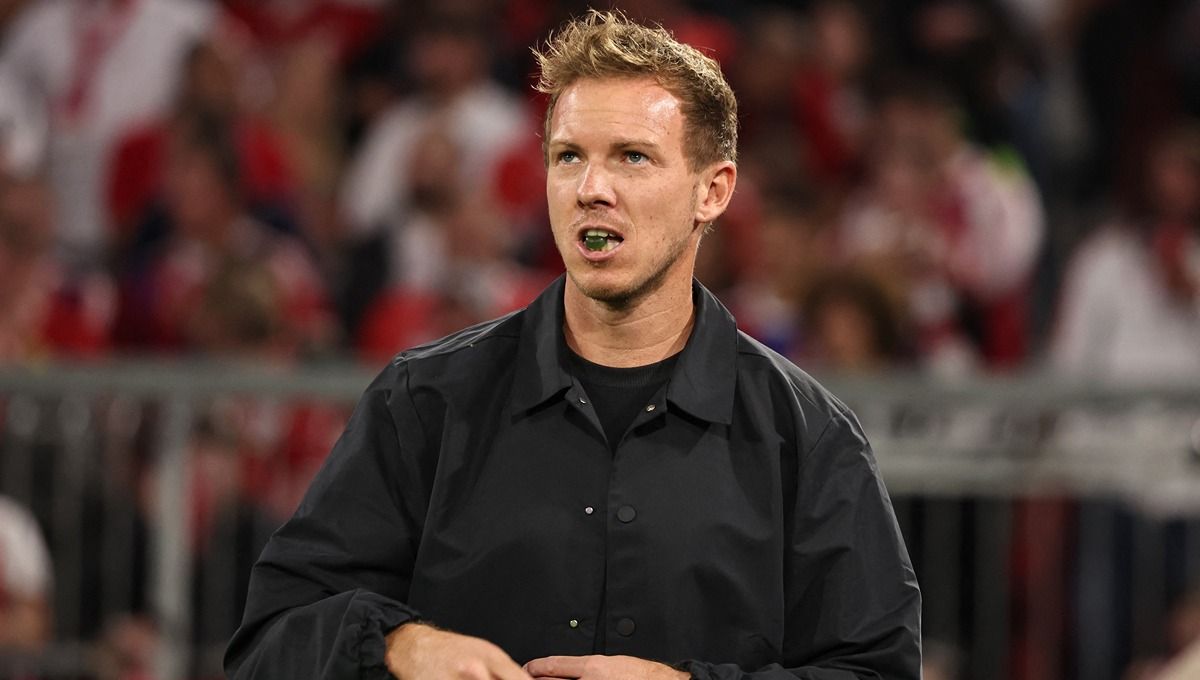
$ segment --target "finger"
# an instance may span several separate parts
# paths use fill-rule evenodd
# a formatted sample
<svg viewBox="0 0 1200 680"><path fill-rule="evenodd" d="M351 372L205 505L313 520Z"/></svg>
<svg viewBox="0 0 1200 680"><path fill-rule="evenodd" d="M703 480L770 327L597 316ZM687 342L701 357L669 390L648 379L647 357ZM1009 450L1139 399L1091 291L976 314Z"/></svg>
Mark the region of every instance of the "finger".
<svg viewBox="0 0 1200 680"><path fill-rule="evenodd" d="M491 668L493 677L499 680L532 680L531 675L522 667L506 656L493 663Z"/></svg>
<svg viewBox="0 0 1200 680"><path fill-rule="evenodd" d="M589 657L585 656L550 656L532 660L527 663L525 668L531 676L543 678L579 678L583 675L585 666Z"/></svg>

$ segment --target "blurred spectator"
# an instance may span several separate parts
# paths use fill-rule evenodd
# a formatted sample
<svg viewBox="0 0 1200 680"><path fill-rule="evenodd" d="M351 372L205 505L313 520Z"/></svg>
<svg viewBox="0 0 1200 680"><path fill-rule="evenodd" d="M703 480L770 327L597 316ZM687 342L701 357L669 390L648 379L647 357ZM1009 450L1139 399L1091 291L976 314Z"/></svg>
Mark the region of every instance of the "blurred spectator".
<svg viewBox="0 0 1200 680"><path fill-rule="evenodd" d="M414 144L405 212L395 213L378 245L367 248L384 253L383 272L373 275L385 287L378 298L368 285L353 285L348 292L360 300L373 302L363 307L358 337L360 351L374 360L384 360L403 348L428 341L457 329L517 309L532 300L548 280L518 266L514 259L513 231L487 195L468 193L463 172L465 155L445 126L431 127Z"/></svg>
<svg viewBox="0 0 1200 680"><path fill-rule="evenodd" d="M964 133L975 142L990 147L1012 144L1014 139L1011 119L1027 80L1033 77L1039 56L1031 42L1032 32L1017 23L1019 17L1001 0L894 0L880 5L884 10L884 30L894 31L895 46L902 63L921 72L947 89L962 107Z"/></svg>
<svg viewBox="0 0 1200 680"><path fill-rule="evenodd" d="M9 499L0 496L0 652L36 652L49 638L51 631L51 616L50 605L52 573L49 555L37 523L29 512Z"/></svg>
<svg viewBox="0 0 1200 680"><path fill-rule="evenodd" d="M247 404L232 400L208 411L195 426L189 448L189 478L190 543L193 553L193 639L202 645L222 645L236 630L247 592L250 569L277 524L254 497L244 493L244 461L251 459L242 448L248 444L247 436L257 424L240 412Z"/></svg>
<svg viewBox="0 0 1200 680"><path fill-rule="evenodd" d="M343 61L351 57L368 43L378 30L380 17L386 8L387 0L221 0L228 12L249 27L256 40L271 52L280 52L317 38L330 44L337 59Z"/></svg>
<svg viewBox="0 0 1200 680"><path fill-rule="evenodd" d="M148 617L140 615L125 615L116 618L107 624L97 649L96 670L98 680L148 680L154 677L155 662L161 640L158 628Z"/></svg>
<svg viewBox="0 0 1200 680"><path fill-rule="evenodd" d="M45 115L32 119L35 124L48 119L45 163L59 212L57 243L69 264L95 265L104 261L108 239L105 215L105 173L114 142L131 127L163 113L172 103L187 49L213 24L214 12L211 4L184 0L59 0L30 3L9 29L0 52L0 72L8 72L22 98ZM17 130L18 137L37 133L29 130Z"/></svg>
<svg viewBox="0 0 1200 680"><path fill-rule="evenodd" d="M251 259L228 257L216 262L211 277L204 285L194 306L183 313L182 330L189 346L210 356L270 359L274 357L290 357L286 329L284 294L270 270L262 264Z"/></svg>
<svg viewBox="0 0 1200 680"><path fill-rule="evenodd" d="M1156 680L1189 680L1200 676L1200 642L1195 643L1168 666Z"/></svg>
<svg viewBox="0 0 1200 680"><path fill-rule="evenodd" d="M1061 370L1084 375L1118 379L1158 379L1200 375L1200 126L1192 122L1173 131L1152 147L1144 176L1144 197L1127 218L1106 227L1089 239L1074 257L1063 292L1053 352L1054 365Z"/></svg>
<svg viewBox="0 0 1200 680"><path fill-rule="evenodd" d="M4 180L0 177L0 364L24 362L51 357L94 357L108 350L117 294L108 277L99 273L71 273L52 256L54 218L46 187L41 182L30 180Z"/></svg>
<svg viewBox="0 0 1200 680"><path fill-rule="evenodd" d="M272 126L280 141L287 165L295 182L295 192L291 197L302 237L314 245L318 263L326 268L334 266L326 258L342 240L341 228L336 216L336 193L345 165L338 120L339 87L337 65L332 54L333 44L319 37L292 45L278 55L274 63L276 89L267 111Z"/></svg>
<svg viewBox="0 0 1200 680"><path fill-rule="evenodd" d="M938 640L928 639L923 642L922 649L922 680L961 680L961 653L952 645Z"/></svg>
<svg viewBox="0 0 1200 680"><path fill-rule="evenodd" d="M809 131L796 127L800 116L794 107L795 99L789 96L796 84L796 73L802 62L804 25L796 13L776 8L760 10L750 16L746 23L744 45L736 59L726 67L738 98L739 128L739 194L744 181L750 181L768 195L783 193L808 180L810 172L806 165L804 134Z"/></svg>
<svg viewBox="0 0 1200 680"><path fill-rule="evenodd" d="M1136 0L1109 0L1076 3L1076 38L1073 45L1077 74L1090 131L1088 163L1081 168L1082 198L1088 201L1125 200L1142 192L1141 159L1148 147L1186 111L1187 102L1198 98L1186 85L1187 54L1196 55L1195 23L1189 22L1188 13L1195 0L1176 0L1149 3Z"/></svg>
<svg viewBox="0 0 1200 680"><path fill-rule="evenodd" d="M749 253L749 261L725 297L741 328L777 351L792 357L804 355L808 338L803 332L802 306L814 283L826 274L834 261L835 233L827 212L810 199L799 198L801 192L793 192L768 202L755 229L748 231L744 240L752 242L739 247ZM706 242L701 250L715 248ZM724 236L725 224L717 230Z"/></svg>
<svg viewBox="0 0 1200 680"><path fill-rule="evenodd" d="M1195 589L1185 595L1171 607L1166 624L1165 653L1160 657L1138 660L1123 675L1124 680L1182 680L1197 676L1189 674L1200 670L1200 589Z"/></svg>
<svg viewBox="0 0 1200 680"><path fill-rule="evenodd" d="M172 109L162 118L156 118L129 130L116 144L108 172L107 203L109 218L124 255L158 235L145 233L146 222L163 192L169 141L198 117L208 117L230 128L239 159L241 190L248 204L258 212L275 216L286 214L297 191L295 174L278 132L252 102L248 90L255 85L255 80L266 77L245 36L230 27L193 45L187 54L180 88Z"/></svg>
<svg viewBox="0 0 1200 680"><path fill-rule="evenodd" d="M810 363L827 370L849 373L868 374L896 368L903 364L907 354L903 327L893 301L888 298L885 290L867 275L853 272L840 272L828 276L817 282L806 297L804 306L805 334L807 340L806 353Z"/></svg>
<svg viewBox="0 0 1200 680"><path fill-rule="evenodd" d="M492 185L496 166L507 148L533 134L527 115L517 99L488 76L488 39L480 17L435 16L414 38L408 60L418 91L392 106L371 128L351 161L342 185L341 211L347 221L351 239L363 239L377 233L393 214L405 212L414 166L412 159L418 144L431 127L442 126L456 147L470 154L470 162L458 164L463 190L470 194L485 193Z"/></svg>
<svg viewBox="0 0 1200 680"><path fill-rule="evenodd" d="M1167 635L1168 651L1173 657L1182 654L1191 647L1200 642L1200 587L1195 587L1183 597L1173 606L1168 618L1167 627Z"/></svg>
<svg viewBox="0 0 1200 680"><path fill-rule="evenodd" d="M11 69L0 64L0 176L9 176L25 179L36 176L39 172L44 158L48 135L46 116L42 103L26 95L21 83Z"/></svg>
<svg viewBox="0 0 1200 680"><path fill-rule="evenodd" d="M868 124L866 71L872 56L868 19L858 3L851 0L820 0L811 7L811 48L804 65L797 75L795 86L796 110L804 137L807 165L814 181L831 190L844 189L858 169Z"/></svg>
<svg viewBox="0 0 1200 680"><path fill-rule="evenodd" d="M270 398L230 396L209 404L194 434L194 543L200 551L211 538L211 525L218 520L219 511L231 502L252 504L256 521L277 522L289 516L346 422L347 414L337 405L301 401L285 402ZM227 255L215 264L211 276L180 318L182 334L190 351L223 360L246 361L287 369L297 358L294 329L289 327L286 295L268 262ZM247 506L238 512L250 512Z"/></svg>
<svg viewBox="0 0 1200 680"><path fill-rule="evenodd" d="M221 329L202 330L205 324L195 320L208 312L216 313L222 322L242 323L237 314L268 310L278 319L279 326L273 347L282 359L326 351L334 340L335 327L325 287L304 244L248 215L241 188L239 156L228 127L219 120L200 116L181 126L170 143L165 189L167 237L147 261L134 268L122 285L120 340L127 345L158 350L224 351L238 348L236 332L253 332L257 318L248 326L234 328L233 345L212 342L228 335ZM222 293L241 295L242 303L223 310L226 300L203 304L214 297L210 288L227 284ZM241 276L239 267L256 267L262 271ZM232 270L233 282L221 277Z"/></svg>
<svg viewBox="0 0 1200 680"><path fill-rule="evenodd" d="M861 195L851 199L842 226L842 245L849 260L882 276L898 299L905 300L917 334L917 350L923 362L937 370L959 371L980 364L993 368L1012 367L1025 357L1027 346L1026 291L1043 232L1043 213L1037 192L1018 160L1010 154L991 154L967 141L961 132L952 102L939 87L925 80L901 80L880 101L867 184Z"/></svg>

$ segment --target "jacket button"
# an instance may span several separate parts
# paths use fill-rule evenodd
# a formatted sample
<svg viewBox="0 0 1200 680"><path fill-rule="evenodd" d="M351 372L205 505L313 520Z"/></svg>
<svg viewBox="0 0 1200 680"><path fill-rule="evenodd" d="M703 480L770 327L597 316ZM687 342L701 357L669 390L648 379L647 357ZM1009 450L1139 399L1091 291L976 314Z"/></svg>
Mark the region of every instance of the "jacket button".
<svg viewBox="0 0 1200 680"><path fill-rule="evenodd" d="M629 637L635 632L635 623L633 619L629 618L621 618L616 625L616 631L622 636Z"/></svg>
<svg viewBox="0 0 1200 680"><path fill-rule="evenodd" d="M632 522L636 516L636 511L631 505L624 505L618 509L617 516L620 521L624 523Z"/></svg>

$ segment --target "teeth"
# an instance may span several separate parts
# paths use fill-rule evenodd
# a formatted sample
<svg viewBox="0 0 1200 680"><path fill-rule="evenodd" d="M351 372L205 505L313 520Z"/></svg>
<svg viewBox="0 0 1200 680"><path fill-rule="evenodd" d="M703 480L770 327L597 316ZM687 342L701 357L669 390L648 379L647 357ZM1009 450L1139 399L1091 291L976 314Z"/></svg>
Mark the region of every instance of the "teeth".
<svg viewBox="0 0 1200 680"><path fill-rule="evenodd" d="M621 239L610 232L602 229L587 229L584 235L583 241L588 250L593 251L605 251L613 249L620 243Z"/></svg>

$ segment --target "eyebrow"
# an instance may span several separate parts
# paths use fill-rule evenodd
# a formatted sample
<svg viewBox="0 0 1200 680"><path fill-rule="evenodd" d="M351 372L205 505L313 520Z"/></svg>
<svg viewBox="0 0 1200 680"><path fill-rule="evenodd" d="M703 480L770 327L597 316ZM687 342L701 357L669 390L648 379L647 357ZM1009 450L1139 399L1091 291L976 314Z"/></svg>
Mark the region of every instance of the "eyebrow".
<svg viewBox="0 0 1200 680"><path fill-rule="evenodd" d="M618 140L612 144L612 148L619 148L638 147L654 149L659 148L659 145L648 140L630 139L621 139L623 140Z"/></svg>
<svg viewBox="0 0 1200 680"><path fill-rule="evenodd" d="M661 148L659 144L643 139L619 139L613 142L609 147L615 149L624 149L632 147L637 147L651 149L657 149ZM548 148L557 148L578 149L581 147L576 143L569 140L558 138L552 138L547 145Z"/></svg>

